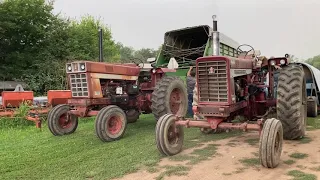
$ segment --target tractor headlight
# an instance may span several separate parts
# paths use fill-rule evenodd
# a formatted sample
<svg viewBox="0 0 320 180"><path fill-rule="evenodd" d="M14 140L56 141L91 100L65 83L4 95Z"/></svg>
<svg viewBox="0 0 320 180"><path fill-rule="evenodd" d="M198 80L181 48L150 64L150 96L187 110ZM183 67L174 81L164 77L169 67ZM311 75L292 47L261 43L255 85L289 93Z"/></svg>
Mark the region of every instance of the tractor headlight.
<svg viewBox="0 0 320 180"><path fill-rule="evenodd" d="M71 64L67 64L67 69L70 73L72 70Z"/></svg>
<svg viewBox="0 0 320 180"><path fill-rule="evenodd" d="M283 59L281 61L280 59L280 64L283 65L287 62Z"/></svg>
<svg viewBox="0 0 320 180"><path fill-rule="evenodd" d="M273 67L276 63L275 60L271 60L273 61L270 61L270 63Z"/></svg>
<svg viewBox="0 0 320 180"><path fill-rule="evenodd" d="M85 70L85 64L80 64L80 68L81 70Z"/></svg>

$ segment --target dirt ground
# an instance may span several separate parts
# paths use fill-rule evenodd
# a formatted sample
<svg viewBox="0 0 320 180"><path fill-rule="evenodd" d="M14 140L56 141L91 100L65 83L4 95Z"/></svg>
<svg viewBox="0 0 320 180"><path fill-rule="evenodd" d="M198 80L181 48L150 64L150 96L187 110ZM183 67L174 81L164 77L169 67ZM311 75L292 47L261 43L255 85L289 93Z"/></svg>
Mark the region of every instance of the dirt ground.
<svg viewBox="0 0 320 180"><path fill-rule="evenodd" d="M245 180L252 179L259 180L282 179L293 179L294 177L287 174L294 169L306 174L300 175L300 179L310 179L310 175L315 179L320 177L320 130L315 130L311 131L307 131L307 138L301 141L284 141L280 165L274 169L267 169L262 167L258 161L258 134L254 132L246 133L241 136L207 143L198 147L184 150L180 153L181 157L192 156L192 152L196 149L202 149L211 144L216 144L216 152L212 154L209 159L203 160L196 164L190 165L190 161L182 158L178 161L167 158L163 158L159 164L154 168L141 170L135 173L127 175L120 180L148 180L155 179L178 180L183 180L187 179L194 180L230 179ZM172 172L165 172L167 166L176 167L176 169L172 168Z"/></svg>

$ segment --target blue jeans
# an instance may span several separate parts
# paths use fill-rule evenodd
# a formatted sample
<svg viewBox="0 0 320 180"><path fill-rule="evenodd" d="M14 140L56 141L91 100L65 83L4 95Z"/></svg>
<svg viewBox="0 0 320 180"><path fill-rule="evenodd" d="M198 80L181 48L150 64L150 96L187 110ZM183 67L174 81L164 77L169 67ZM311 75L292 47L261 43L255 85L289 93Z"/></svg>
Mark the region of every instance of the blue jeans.
<svg viewBox="0 0 320 180"><path fill-rule="evenodd" d="M192 106L193 100L193 94L188 94L188 114L189 116L193 116Z"/></svg>

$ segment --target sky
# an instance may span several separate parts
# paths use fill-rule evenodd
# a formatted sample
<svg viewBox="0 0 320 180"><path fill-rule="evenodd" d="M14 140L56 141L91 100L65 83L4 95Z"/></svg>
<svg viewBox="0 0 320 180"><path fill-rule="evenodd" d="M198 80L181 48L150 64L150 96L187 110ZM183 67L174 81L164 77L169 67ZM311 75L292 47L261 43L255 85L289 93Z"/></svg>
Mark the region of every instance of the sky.
<svg viewBox="0 0 320 180"><path fill-rule="evenodd" d="M78 19L87 14L101 18L111 29L114 40L136 49L143 48L153 48L157 49L164 41L164 33L167 31L187 27L201 25L208 25L212 26L212 14L217 15L219 31L225 34L241 44L248 44L261 51L261 55L269 56L283 56L287 53L291 54L300 59L306 59L320 54L320 0L224 0L89 0L55 0L55 12L69 17Z"/></svg>

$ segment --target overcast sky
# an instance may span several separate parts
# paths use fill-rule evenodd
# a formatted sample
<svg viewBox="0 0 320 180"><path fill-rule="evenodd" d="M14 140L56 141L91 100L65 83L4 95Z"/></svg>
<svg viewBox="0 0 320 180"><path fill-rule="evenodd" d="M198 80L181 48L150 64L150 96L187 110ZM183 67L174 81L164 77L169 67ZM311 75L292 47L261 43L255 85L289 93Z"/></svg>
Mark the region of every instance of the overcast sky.
<svg viewBox="0 0 320 180"><path fill-rule="evenodd" d="M219 22L217 29L241 44L249 44L261 51L262 55L271 56L282 56L286 53L293 54L297 57L305 59L320 54L320 0L222 0L89 0L56 0L55 5L55 12L60 12L64 15L74 18L79 18L84 15L89 14L97 17L101 17L107 25L111 27L113 38L128 46L132 46L136 49L144 47L147 48L158 48L163 42L165 32L171 30L185 27L205 24L212 26L212 15L217 14Z"/></svg>

